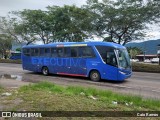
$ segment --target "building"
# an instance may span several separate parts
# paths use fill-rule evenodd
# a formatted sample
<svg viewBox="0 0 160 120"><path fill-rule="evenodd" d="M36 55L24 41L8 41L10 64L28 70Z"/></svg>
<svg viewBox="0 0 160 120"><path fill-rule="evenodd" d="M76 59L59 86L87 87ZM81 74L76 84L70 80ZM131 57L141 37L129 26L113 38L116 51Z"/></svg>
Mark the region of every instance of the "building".
<svg viewBox="0 0 160 120"><path fill-rule="evenodd" d="M157 54L149 54L143 55L145 54L139 54L141 55L136 55L136 58L140 61L144 61L145 59L149 59L150 60L154 58L157 58Z"/></svg>

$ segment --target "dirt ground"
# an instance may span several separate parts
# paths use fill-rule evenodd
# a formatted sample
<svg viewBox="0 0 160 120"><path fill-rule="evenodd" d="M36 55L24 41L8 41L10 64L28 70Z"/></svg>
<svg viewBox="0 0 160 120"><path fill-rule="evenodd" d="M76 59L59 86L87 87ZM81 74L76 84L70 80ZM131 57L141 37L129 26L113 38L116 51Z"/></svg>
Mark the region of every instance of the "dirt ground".
<svg viewBox="0 0 160 120"><path fill-rule="evenodd" d="M16 80L18 81L11 79L5 79L1 78L0 81L0 86L2 86L4 88L17 88L21 86L31 84L30 82L26 82L20 81Z"/></svg>
<svg viewBox="0 0 160 120"><path fill-rule="evenodd" d="M104 80L100 82L93 82L88 79L88 78L65 76L55 75L43 76L42 74L38 73L31 72L29 71L23 70L21 64L16 64L0 63L0 86L2 86L8 88L16 88L25 85L35 83L42 81L46 81L51 82L55 84L66 86L76 86L93 87L97 89L109 90L120 93L136 95L141 96L147 98L160 99L160 74L158 73L151 73L137 72L133 72L133 73L132 77L122 82L115 82L107 80Z"/></svg>

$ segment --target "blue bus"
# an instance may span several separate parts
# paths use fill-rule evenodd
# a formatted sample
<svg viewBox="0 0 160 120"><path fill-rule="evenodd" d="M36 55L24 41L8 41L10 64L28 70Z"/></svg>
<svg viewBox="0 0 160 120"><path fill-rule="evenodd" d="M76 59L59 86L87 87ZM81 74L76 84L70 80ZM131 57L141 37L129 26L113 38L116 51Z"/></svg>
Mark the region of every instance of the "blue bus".
<svg viewBox="0 0 160 120"><path fill-rule="evenodd" d="M132 73L132 72L129 55L125 47L115 43L107 42L68 42L64 43L54 43L42 45L38 45L24 46L22 49L22 65L24 70L26 70L43 73L44 75L48 75L49 73L62 75L77 76L88 77L93 81L98 81L102 79L109 80L122 81L130 77Z"/></svg>
<svg viewBox="0 0 160 120"><path fill-rule="evenodd" d="M20 60L21 58L21 53L19 52L12 52L10 57L9 58L9 59L14 60Z"/></svg>

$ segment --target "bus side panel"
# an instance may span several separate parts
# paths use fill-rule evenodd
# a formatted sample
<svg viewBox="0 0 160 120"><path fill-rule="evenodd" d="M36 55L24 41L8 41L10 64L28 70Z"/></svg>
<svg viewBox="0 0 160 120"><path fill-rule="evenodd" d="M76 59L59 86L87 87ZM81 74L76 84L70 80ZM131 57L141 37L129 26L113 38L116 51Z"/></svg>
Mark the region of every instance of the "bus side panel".
<svg viewBox="0 0 160 120"><path fill-rule="evenodd" d="M59 73L68 73L69 69L68 66L67 62L68 64L68 60L66 60L63 58L56 58L55 61L55 63L53 67L53 71L56 71L54 72L58 74Z"/></svg>
<svg viewBox="0 0 160 120"><path fill-rule="evenodd" d="M96 55L96 59L90 63L88 67L90 72L91 69L95 69L99 71L101 76L101 79L110 80L118 80L118 68L107 64L103 61L100 55L95 47L93 47L94 49L94 51ZM88 74L89 76L89 73Z"/></svg>
<svg viewBox="0 0 160 120"><path fill-rule="evenodd" d="M78 76L78 75L81 76L86 76L87 71L86 66L86 59L84 58L57 58L55 61L55 65L53 67L54 70L56 70L56 73L59 74Z"/></svg>
<svg viewBox="0 0 160 120"><path fill-rule="evenodd" d="M22 62L23 68L23 69L35 72L41 72L41 69L43 65L44 67L43 60L42 58L34 57L23 56L22 58L23 64Z"/></svg>
<svg viewBox="0 0 160 120"><path fill-rule="evenodd" d="M118 80L118 73L117 75L118 71L117 68L109 65L107 65L101 62L95 61L88 61L87 63L88 75L88 77L91 70L95 70L99 71L100 75L101 75L101 79L110 80Z"/></svg>
<svg viewBox="0 0 160 120"><path fill-rule="evenodd" d="M81 76L82 75L86 76L87 72L86 68L87 70L86 65L86 59L84 58L71 58L70 61L71 59L70 64L70 70L71 68L70 73L72 74L76 74Z"/></svg>
<svg viewBox="0 0 160 120"><path fill-rule="evenodd" d="M104 64L103 67L103 79L112 80L116 80L117 82L118 78L118 71L117 67L112 66L110 65Z"/></svg>
<svg viewBox="0 0 160 120"><path fill-rule="evenodd" d="M97 70L100 74L101 78L103 78L103 73L102 75L103 67L103 66L100 56L97 51L95 47L93 46L92 46L95 56L94 58L87 58L86 64L87 68L87 74L88 78L90 75L90 71L95 70Z"/></svg>
<svg viewBox="0 0 160 120"><path fill-rule="evenodd" d="M33 69L31 57L25 56L22 55L22 65L24 70L34 71L33 70Z"/></svg>
<svg viewBox="0 0 160 120"><path fill-rule="evenodd" d="M52 59L48 57L32 57L32 67L33 71L37 72L41 72L43 67L46 66L49 70L50 73L54 73L52 67L53 69L52 63L51 65L52 60L51 62Z"/></svg>

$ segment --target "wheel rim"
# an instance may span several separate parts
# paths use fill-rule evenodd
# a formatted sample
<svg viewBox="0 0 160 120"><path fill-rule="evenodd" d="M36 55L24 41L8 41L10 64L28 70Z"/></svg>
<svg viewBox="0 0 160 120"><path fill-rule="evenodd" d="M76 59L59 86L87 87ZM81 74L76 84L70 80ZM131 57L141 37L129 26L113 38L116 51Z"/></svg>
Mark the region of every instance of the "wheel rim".
<svg viewBox="0 0 160 120"><path fill-rule="evenodd" d="M92 81L99 81L100 79L100 74L96 71L92 71L91 75L90 73L91 76L90 77Z"/></svg>
<svg viewBox="0 0 160 120"><path fill-rule="evenodd" d="M98 77L98 73L93 73L92 76L93 79L97 79Z"/></svg>
<svg viewBox="0 0 160 120"><path fill-rule="evenodd" d="M47 68L43 68L43 74L46 75L48 74L48 69Z"/></svg>

